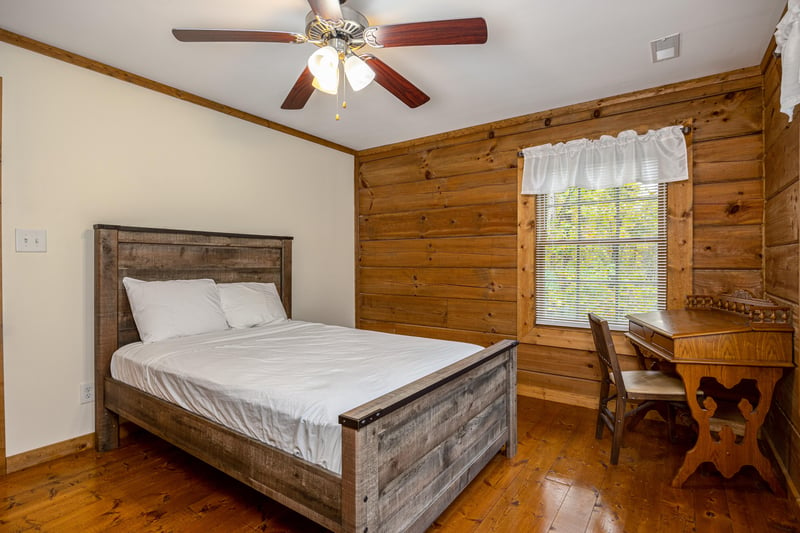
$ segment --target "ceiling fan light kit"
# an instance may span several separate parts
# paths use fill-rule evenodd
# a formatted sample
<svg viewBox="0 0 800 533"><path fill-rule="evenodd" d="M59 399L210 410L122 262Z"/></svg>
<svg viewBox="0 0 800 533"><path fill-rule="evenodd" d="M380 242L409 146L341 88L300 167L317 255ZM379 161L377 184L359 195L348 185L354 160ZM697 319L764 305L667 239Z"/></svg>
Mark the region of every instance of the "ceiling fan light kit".
<svg viewBox="0 0 800 533"><path fill-rule="evenodd" d="M335 76L337 77L339 62L339 54L335 48L331 46L324 46L313 53L308 60L308 66L314 76L323 82L328 81Z"/></svg>
<svg viewBox="0 0 800 533"><path fill-rule="evenodd" d="M377 26L370 26L365 16L349 7L341 5L339 0L307 0L312 10L306 17L306 35L290 32L251 30L199 29L172 29L173 35L181 42L271 42L295 44L310 43L320 47L308 58L308 63L280 107L284 109L302 109L315 89L330 94L337 94L340 80L339 71L341 65L345 77L354 91L362 90L374 80L412 109L431 99L424 92L374 55L359 56L356 52L366 45L374 48L437 45L482 44L487 41L487 28L484 18L470 18Z"/></svg>
<svg viewBox="0 0 800 533"><path fill-rule="evenodd" d="M370 84L375 79L375 72L359 57L351 52L346 58L344 62L344 68L347 79L353 91L360 91Z"/></svg>
<svg viewBox="0 0 800 533"><path fill-rule="evenodd" d="M335 95L338 93L339 77L338 72L338 68L336 68L331 75L321 77L317 76L314 77L312 83L312 87L326 94Z"/></svg>

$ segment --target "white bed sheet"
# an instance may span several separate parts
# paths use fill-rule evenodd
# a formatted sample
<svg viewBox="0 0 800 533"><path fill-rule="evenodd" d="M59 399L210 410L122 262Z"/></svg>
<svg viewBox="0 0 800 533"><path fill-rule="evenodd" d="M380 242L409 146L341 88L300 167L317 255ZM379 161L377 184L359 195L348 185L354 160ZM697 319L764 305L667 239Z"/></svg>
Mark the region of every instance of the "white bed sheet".
<svg viewBox="0 0 800 533"><path fill-rule="evenodd" d="M338 415L479 351L481 346L464 343L389 334L292 320L249 329L207 333L146 344L134 343L120 348L112 358L111 373L114 378L225 426L340 474L341 470L341 431Z"/></svg>

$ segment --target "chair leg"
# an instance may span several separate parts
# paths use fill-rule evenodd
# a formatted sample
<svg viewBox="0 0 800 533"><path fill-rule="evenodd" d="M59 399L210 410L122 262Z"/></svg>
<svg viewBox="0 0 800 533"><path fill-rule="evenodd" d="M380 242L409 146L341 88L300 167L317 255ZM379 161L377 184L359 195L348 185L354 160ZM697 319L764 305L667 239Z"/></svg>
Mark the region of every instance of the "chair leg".
<svg viewBox="0 0 800 533"><path fill-rule="evenodd" d="M596 426L596 439L598 440L602 439L605 423L603 415L607 405L610 386L606 381L601 382L601 387Z"/></svg>
<svg viewBox="0 0 800 533"><path fill-rule="evenodd" d="M678 441L675 433L675 424L676 412L674 406L667 401L667 420L668 436L670 443L674 444Z"/></svg>
<svg viewBox="0 0 800 533"><path fill-rule="evenodd" d="M675 433L676 421L676 410L674 405L668 401L660 401L655 403L656 409L667 424L668 435L669 441L674 445L677 441L677 437Z"/></svg>
<svg viewBox="0 0 800 533"><path fill-rule="evenodd" d="M613 434L611 456L610 461L612 465L618 464L619 450L623 442L624 424L625 420L626 400L619 394L617 398L615 414L615 421Z"/></svg>
<svg viewBox="0 0 800 533"><path fill-rule="evenodd" d="M603 429L605 424L603 420L602 413L602 405L598 411L596 426L596 439L601 441L603 434Z"/></svg>
<svg viewBox="0 0 800 533"><path fill-rule="evenodd" d="M636 412L628 416L629 420L627 424L627 429L634 430L640 421L644 419L648 412L655 409L662 413L658 408L659 402L647 401L640 404L640 406L636 408Z"/></svg>

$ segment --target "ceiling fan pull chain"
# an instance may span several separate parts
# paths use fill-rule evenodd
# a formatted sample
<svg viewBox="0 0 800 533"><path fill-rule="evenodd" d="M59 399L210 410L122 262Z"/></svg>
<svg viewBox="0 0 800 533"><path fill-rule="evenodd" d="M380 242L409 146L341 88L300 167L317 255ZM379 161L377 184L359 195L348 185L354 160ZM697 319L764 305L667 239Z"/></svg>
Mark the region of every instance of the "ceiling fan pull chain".
<svg viewBox="0 0 800 533"><path fill-rule="evenodd" d="M336 92L336 109L335 120L338 121L340 120L340 114L338 113L339 105L339 100L340 92L338 89ZM338 81L341 82L341 80ZM338 70L338 65L337 68Z"/></svg>
<svg viewBox="0 0 800 533"><path fill-rule="evenodd" d="M342 96L342 101L341 108L345 110L347 106L346 97L346 88L347 84L344 79L345 77L344 72L343 75L339 77L339 81L343 87L341 92ZM339 106L339 96L340 92L338 90L336 94L337 100L337 111ZM337 112L334 118L338 121L340 120L340 114ZM340 64L338 68L341 68L341 62Z"/></svg>
<svg viewBox="0 0 800 533"><path fill-rule="evenodd" d="M347 75L341 76L342 80L342 93L343 97L342 108L345 109L347 108L347 85L348 85L345 80L346 76Z"/></svg>

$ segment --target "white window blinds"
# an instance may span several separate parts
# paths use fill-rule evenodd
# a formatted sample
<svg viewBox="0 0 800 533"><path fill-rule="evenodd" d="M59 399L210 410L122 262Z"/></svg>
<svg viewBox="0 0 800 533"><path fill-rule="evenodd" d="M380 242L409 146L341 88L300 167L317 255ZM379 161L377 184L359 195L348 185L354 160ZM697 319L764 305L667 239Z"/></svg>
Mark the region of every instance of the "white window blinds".
<svg viewBox="0 0 800 533"><path fill-rule="evenodd" d="M564 192L537 196L536 203L535 293L536 325L587 327L587 312L594 312L607 319L611 329L627 329L626 314L666 308L666 235L666 184L630 184L622 187L597 190L571 188Z"/></svg>

